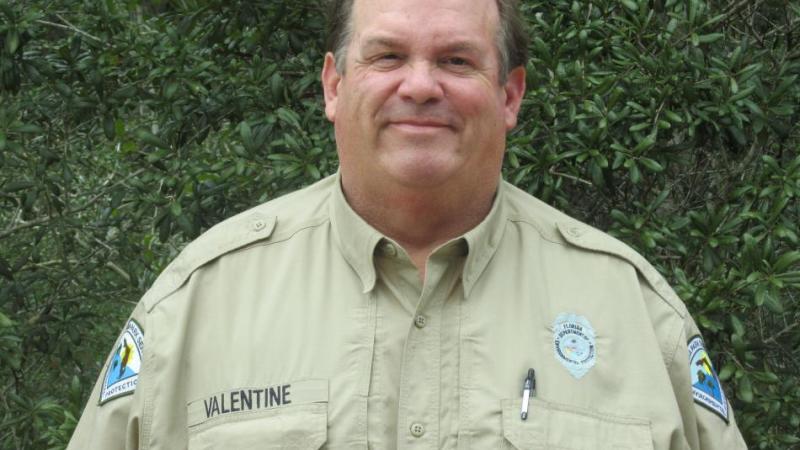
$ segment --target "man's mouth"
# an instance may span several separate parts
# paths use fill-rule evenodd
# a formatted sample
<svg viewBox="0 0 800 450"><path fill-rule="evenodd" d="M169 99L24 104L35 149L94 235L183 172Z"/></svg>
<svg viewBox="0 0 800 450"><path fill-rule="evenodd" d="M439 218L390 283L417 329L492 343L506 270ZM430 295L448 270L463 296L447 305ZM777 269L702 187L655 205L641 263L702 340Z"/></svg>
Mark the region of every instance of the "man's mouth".
<svg viewBox="0 0 800 450"><path fill-rule="evenodd" d="M446 122L438 120L422 119L403 119L399 120L393 120L389 122L389 126L401 130L413 132L438 131L451 128L450 124Z"/></svg>

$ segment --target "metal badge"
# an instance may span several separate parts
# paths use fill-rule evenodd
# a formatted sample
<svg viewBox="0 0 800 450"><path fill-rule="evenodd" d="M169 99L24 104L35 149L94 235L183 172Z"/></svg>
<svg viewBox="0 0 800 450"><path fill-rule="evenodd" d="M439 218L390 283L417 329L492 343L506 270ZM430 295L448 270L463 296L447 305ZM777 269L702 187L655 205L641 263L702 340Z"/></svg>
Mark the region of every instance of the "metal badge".
<svg viewBox="0 0 800 450"><path fill-rule="evenodd" d="M582 377L595 365L597 353L595 332L589 322L585 317L569 313L562 313L556 317L553 326L553 346L556 359L578 380Z"/></svg>

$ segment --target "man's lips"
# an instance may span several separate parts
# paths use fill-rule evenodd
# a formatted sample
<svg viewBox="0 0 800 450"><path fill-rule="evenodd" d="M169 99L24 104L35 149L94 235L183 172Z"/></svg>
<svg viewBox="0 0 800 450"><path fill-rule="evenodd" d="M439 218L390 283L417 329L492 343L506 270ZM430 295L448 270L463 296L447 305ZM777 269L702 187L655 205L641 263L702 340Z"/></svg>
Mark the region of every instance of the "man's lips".
<svg viewBox="0 0 800 450"><path fill-rule="evenodd" d="M434 120L408 119L404 119L400 120L393 120L388 123L391 126L402 130L415 131L438 130L451 128L450 124L446 122Z"/></svg>

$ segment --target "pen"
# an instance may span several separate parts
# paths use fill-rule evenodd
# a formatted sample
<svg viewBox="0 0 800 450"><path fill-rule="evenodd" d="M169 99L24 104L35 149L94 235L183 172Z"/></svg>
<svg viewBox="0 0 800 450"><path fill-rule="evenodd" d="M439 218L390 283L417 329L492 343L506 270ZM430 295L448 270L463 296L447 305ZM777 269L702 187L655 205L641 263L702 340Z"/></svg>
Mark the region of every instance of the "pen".
<svg viewBox="0 0 800 450"><path fill-rule="evenodd" d="M529 368L527 375L524 382L523 391L522 405L521 410L521 419L526 421L528 414L530 394L535 390L535 373L533 368Z"/></svg>

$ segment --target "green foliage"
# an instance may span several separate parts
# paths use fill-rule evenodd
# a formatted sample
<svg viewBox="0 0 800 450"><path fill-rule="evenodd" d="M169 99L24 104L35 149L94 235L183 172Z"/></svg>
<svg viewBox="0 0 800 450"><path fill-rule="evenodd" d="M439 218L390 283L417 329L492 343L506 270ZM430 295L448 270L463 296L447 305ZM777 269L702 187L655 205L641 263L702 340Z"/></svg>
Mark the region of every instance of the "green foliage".
<svg viewBox="0 0 800 450"><path fill-rule="evenodd" d="M118 328L140 296L185 243L227 216L305 185L337 169L332 132L324 117L319 82L324 24L321 2L260 2L245 0L71 0L0 1L0 438L1 448L64 448ZM800 4L796 1L523 1L531 38L528 86L518 127L509 137L505 178L575 216L611 232L639 250L670 280L701 326L751 448L796 448L800 423L800 242L800 83Z"/></svg>
<svg viewBox="0 0 800 450"><path fill-rule="evenodd" d="M665 274L688 305L716 356L715 362L731 394L741 427L753 448L784 448L800 440L800 382L798 375L800 334L798 224L800 217L800 91L797 80L800 69L800 48L795 43L800 10L797 2L757 7L746 2L632 1L554 1L526 3L532 39L528 78L530 91L524 103L521 124L510 139L507 175L511 180L578 217L608 230L639 250Z"/></svg>

